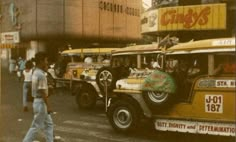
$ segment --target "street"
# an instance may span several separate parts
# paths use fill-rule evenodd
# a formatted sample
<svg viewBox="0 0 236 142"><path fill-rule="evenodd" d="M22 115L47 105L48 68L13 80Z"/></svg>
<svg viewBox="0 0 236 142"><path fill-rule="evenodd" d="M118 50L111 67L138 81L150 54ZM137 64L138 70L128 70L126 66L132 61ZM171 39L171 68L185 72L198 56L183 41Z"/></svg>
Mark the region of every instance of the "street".
<svg viewBox="0 0 236 142"><path fill-rule="evenodd" d="M131 134L120 134L114 131L108 122L104 110L104 105L102 102L98 102L96 106L93 110L79 110L76 104L74 96L69 95L69 94L64 88L60 88L56 90L54 95L50 96L50 101L52 108L54 112L52 116L54 123L54 133L57 138L62 142L152 142L156 141L161 142L177 142L186 141L196 142L200 141L202 142L206 141L219 142L232 142L236 140L232 138L213 136L201 135L185 134L169 132L163 132L155 131L151 124L152 123L144 122L142 123L140 128L135 132ZM0 142L21 142L30 126L33 117L32 108L32 103L28 104L29 108L29 112L23 112L22 101L22 82L18 82L18 80L15 74L9 75L6 68L1 68L2 73L1 76L1 97L0 134ZM41 132L37 138L37 141L44 142L43 135Z"/></svg>

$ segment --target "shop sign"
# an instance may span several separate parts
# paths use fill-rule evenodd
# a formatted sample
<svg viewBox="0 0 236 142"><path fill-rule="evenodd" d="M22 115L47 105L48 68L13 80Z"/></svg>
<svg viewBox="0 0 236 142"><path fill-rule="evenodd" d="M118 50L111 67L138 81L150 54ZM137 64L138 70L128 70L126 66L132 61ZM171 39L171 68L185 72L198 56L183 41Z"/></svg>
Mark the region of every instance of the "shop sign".
<svg viewBox="0 0 236 142"><path fill-rule="evenodd" d="M160 8L159 11L159 16L158 18L159 22L158 29L159 31L176 30L202 30L221 29L225 29L226 27L226 5L224 4L206 4L208 5L187 6L183 6L164 8Z"/></svg>
<svg viewBox="0 0 236 142"><path fill-rule="evenodd" d="M202 134L218 135L225 136L235 136L236 129L234 124L230 123L225 123L207 122L188 121L180 120L161 119L156 119L155 124L155 126L156 130L165 131L171 131L184 132Z"/></svg>
<svg viewBox="0 0 236 142"><path fill-rule="evenodd" d="M99 4L99 9L105 11L116 13L124 13L131 16L135 16L139 17L140 15L140 10L137 8L125 6L121 4L111 2L107 1L100 1Z"/></svg>
<svg viewBox="0 0 236 142"><path fill-rule="evenodd" d="M158 30L158 22L157 24L158 20L158 10L151 10L153 11L144 12L146 13L142 14L141 19L141 27L142 29L141 28L142 33L149 32L154 32Z"/></svg>
<svg viewBox="0 0 236 142"><path fill-rule="evenodd" d="M5 33L1 33L1 44L10 44L19 43L20 41L19 32L3 32Z"/></svg>

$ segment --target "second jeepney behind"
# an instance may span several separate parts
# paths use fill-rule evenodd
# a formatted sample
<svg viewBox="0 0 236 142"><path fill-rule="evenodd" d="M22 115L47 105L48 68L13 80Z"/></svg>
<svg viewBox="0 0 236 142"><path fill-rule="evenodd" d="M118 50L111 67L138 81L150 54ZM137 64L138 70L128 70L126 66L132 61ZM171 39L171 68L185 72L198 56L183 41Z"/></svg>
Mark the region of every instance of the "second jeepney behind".
<svg viewBox="0 0 236 142"><path fill-rule="evenodd" d="M84 80L84 74L86 74L86 72L90 72L90 76L89 80L94 80L95 77L98 69L105 66L109 66L110 62L110 57L111 51L116 49L118 48L85 48L81 49L76 49L66 50L61 53L59 58L57 62L53 68L49 71L54 77L55 82L60 85L65 86L71 91L72 95L76 95L76 101L79 107L82 108L92 108L96 103L97 99L101 98L97 92L88 93L84 91L83 90L89 90L90 92L96 89L93 84L97 83L94 81L89 82ZM82 91L81 88L83 88L83 89Z"/></svg>

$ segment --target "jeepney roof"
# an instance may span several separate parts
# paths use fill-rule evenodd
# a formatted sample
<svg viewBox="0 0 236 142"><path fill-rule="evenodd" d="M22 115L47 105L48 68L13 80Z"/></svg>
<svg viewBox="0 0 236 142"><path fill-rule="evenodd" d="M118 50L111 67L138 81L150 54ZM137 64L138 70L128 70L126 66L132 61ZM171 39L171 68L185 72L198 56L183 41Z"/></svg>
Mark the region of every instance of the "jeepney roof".
<svg viewBox="0 0 236 142"><path fill-rule="evenodd" d="M192 41L185 43L181 43L177 45L173 46L165 51L167 51L167 54L176 54L189 53L193 53L216 52L222 52L235 51L235 38L219 38L217 39L209 39L196 41Z"/></svg>
<svg viewBox="0 0 236 142"><path fill-rule="evenodd" d="M160 52L162 51L158 48L158 44L148 44L146 45L138 45L130 46L122 48L120 48L116 50L112 51L113 56L114 55L127 54L133 54L142 53L146 54L144 53L156 52Z"/></svg>
<svg viewBox="0 0 236 142"><path fill-rule="evenodd" d="M79 49L76 49L66 50L61 53L63 55L73 55L88 54L111 54L112 49L113 50L115 50L118 48L83 48Z"/></svg>

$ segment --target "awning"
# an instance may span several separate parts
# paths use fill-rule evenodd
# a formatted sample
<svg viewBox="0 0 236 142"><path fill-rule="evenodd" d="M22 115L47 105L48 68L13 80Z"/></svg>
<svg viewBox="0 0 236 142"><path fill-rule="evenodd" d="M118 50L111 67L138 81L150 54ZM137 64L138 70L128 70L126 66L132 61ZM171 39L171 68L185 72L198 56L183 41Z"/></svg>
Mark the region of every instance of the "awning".
<svg viewBox="0 0 236 142"><path fill-rule="evenodd" d="M0 48L15 48L17 46L14 44L0 44Z"/></svg>

